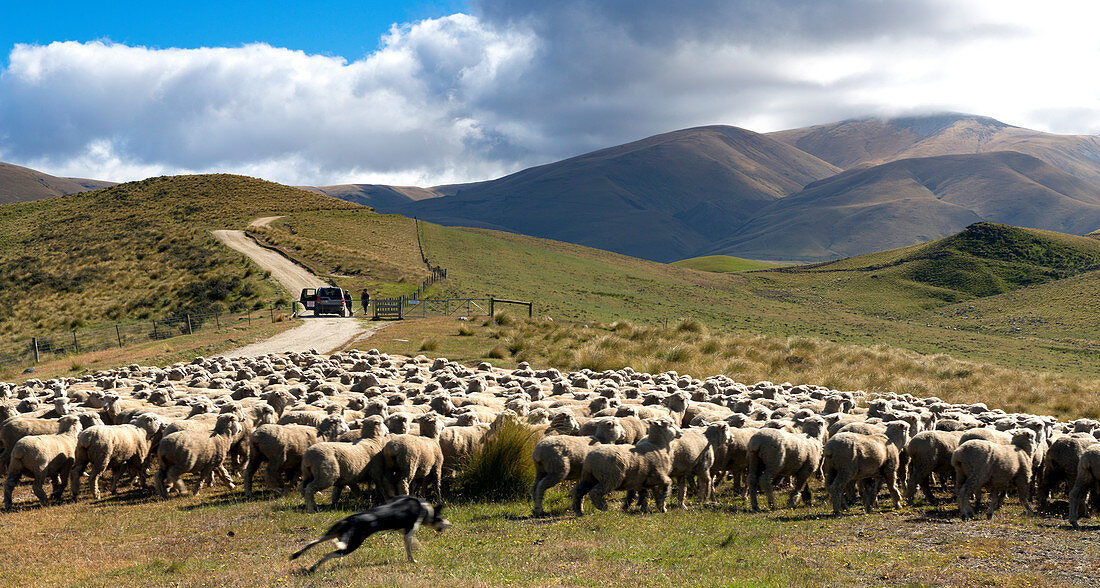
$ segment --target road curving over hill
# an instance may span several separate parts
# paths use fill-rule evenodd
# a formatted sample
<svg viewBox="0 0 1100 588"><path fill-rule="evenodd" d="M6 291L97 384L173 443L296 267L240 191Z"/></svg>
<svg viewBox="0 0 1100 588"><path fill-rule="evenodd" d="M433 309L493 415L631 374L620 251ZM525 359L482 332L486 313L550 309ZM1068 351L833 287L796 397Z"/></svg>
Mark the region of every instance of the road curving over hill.
<svg viewBox="0 0 1100 588"><path fill-rule="evenodd" d="M228 356L252 357L265 354L314 349L322 353L331 353L357 338L377 331L388 323L365 324L362 320L351 318L325 318L302 317L303 324L266 340L227 352ZM295 297L303 288L328 286L325 281L278 253L259 245L242 230L216 230L211 233L221 243L249 257L281 284ZM263 217L252 222L253 226L265 226L279 217Z"/></svg>

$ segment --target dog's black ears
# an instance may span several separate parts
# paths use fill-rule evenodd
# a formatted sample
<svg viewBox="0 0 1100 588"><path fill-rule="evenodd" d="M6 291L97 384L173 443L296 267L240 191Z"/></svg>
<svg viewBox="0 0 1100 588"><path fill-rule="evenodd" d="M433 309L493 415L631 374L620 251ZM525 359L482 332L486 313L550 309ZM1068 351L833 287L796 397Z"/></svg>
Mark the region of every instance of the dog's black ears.
<svg viewBox="0 0 1100 588"><path fill-rule="evenodd" d="M434 506L433 507L435 513L439 513L442 509L445 506L441 503Z"/></svg>

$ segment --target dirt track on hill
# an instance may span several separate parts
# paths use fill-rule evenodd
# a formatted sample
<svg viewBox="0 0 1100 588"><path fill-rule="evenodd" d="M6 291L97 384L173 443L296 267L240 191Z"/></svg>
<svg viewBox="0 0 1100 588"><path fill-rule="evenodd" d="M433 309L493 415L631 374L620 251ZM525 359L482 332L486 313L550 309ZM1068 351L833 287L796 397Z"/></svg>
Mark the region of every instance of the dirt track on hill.
<svg viewBox="0 0 1100 588"><path fill-rule="evenodd" d="M365 324L364 321L353 318L336 318L302 317L303 325L260 342L227 352L227 356L247 356L252 357L269 353L314 349L322 353L329 353L342 347L354 339L381 329L388 323ZM307 270L278 253L260 246L241 230L217 230L212 233L216 239L231 248L246 255L267 271L296 298L303 288L328 286L328 284ZM253 221L252 226L265 226L279 217L263 217Z"/></svg>

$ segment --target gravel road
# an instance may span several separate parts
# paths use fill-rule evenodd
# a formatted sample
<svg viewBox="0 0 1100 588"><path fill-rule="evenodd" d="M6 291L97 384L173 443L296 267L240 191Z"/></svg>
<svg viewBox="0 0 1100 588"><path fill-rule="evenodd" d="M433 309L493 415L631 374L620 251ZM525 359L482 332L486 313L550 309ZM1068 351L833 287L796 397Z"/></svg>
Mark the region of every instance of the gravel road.
<svg viewBox="0 0 1100 588"><path fill-rule="evenodd" d="M368 323L355 318L336 318L302 317L302 326L281 333L269 339L228 352L224 355L231 356L253 357L264 354L314 349L322 353L329 353L342 347L356 338L377 331L388 323ZM328 286L328 284L307 270L278 253L262 247L242 231L232 230L212 231L215 238L229 247L248 256L277 280L296 298L303 288ZM265 226L279 217L263 217L252 222L253 226Z"/></svg>

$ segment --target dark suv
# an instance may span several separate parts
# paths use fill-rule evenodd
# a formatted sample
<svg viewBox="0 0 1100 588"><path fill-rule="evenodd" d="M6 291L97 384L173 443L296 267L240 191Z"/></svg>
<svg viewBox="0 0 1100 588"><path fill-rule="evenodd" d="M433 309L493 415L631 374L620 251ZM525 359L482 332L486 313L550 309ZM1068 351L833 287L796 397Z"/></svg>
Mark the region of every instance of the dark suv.
<svg viewBox="0 0 1100 588"><path fill-rule="evenodd" d="M341 316L346 316L346 309L344 299L344 293L342 289L337 287L322 287L317 290L316 300L314 306L314 315L318 316L322 314L337 314Z"/></svg>

